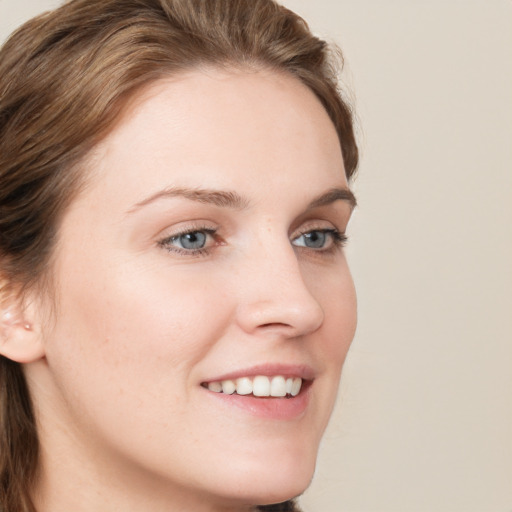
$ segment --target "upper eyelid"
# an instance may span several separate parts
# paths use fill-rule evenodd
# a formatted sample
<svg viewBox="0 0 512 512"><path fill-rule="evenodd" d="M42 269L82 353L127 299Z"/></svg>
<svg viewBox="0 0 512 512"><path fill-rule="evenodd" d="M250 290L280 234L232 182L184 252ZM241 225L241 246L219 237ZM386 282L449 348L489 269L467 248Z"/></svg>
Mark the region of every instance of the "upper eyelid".
<svg viewBox="0 0 512 512"><path fill-rule="evenodd" d="M192 221L186 221L178 223L177 225L169 226L159 231L155 238L162 239L168 239L179 236L189 233L197 231L206 231L213 232L218 230L219 226L215 223L211 223L207 221L203 220Z"/></svg>
<svg viewBox="0 0 512 512"><path fill-rule="evenodd" d="M191 233L200 232L204 232L213 239L216 232L216 229L204 228L200 229L188 229L167 235L159 238L158 243L163 244L167 242L170 242L183 236Z"/></svg>
<svg viewBox="0 0 512 512"><path fill-rule="evenodd" d="M317 220L305 221L303 222L295 228L293 230L290 235L291 239L295 238L311 231L317 231L334 230L344 234L345 230L343 226L343 228L336 223L330 220L324 219L315 219Z"/></svg>

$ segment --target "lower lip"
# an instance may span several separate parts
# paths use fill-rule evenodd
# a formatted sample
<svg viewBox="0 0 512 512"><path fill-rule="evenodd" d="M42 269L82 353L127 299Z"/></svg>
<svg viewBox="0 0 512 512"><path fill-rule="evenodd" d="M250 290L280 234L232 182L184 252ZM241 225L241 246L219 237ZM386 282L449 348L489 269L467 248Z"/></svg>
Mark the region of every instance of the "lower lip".
<svg viewBox="0 0 512 512"><path fill-rule="evenodd" d="M255 397L252 395L247 395L227 394L214 392L204 389L212 398L229 407L235 407L258 417L284 421L297 419L304 415L309 402L310 392L310 385L305 385L298 396L277 398L273 397Z"/></svg>

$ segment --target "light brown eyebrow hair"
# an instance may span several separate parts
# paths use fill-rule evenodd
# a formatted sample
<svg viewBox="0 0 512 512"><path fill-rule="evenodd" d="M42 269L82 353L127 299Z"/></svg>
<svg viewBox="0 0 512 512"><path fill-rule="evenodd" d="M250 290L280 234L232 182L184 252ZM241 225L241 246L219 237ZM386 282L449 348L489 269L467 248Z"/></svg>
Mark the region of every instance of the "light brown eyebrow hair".
<svg viewBox="0 0 512 512"><path fill-rule="evenodd" d="M357 206L357 201L355 196L351 190L347 188L333 188L328 191L322 194L316 198L309 204L308 209L311 209L319 207L328 205L338 200L345 201L349 203L351 208L353 209Z"/></svg>
<svg viewBox="0 0 512 512"><path fill-rule="evenodd" d="M148 204L162 198L182 197L194 201L207 204L241 210L248 207L249 202L237 193L233 191L226 191L205 189L193 188L181 188L171 187L160 191L139 202L129 209L127 213L131 213Z"/></svg>
<svg viewBox="0 0 512 512"><path fill-rule="evenodd" d="M163 198L183 197L190 200L207 204L241 210L249 207L249 201L233 191L226 191L207 189L170 187L160 191L137 203L127 211L131 213L157 200ZM314 199L309 203L307 210L328 205L338 200L347 201L353 209L357 203L354 194L347 188L333 188Z"/></svg>

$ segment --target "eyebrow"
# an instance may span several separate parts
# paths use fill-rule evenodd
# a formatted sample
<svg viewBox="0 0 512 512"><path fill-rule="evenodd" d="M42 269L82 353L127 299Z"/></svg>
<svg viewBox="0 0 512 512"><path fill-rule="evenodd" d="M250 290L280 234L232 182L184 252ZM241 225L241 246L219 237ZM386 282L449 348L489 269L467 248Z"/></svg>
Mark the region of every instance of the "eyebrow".
<svg viewBox="0 0 512 512"><path fill-rule="evenodd" d="M233 191L225 191L208 189L182 188L171 187L158 192L132 206L127 213L132 213L140 208L153 202L159 199L166 198L182 197L189 200L202 203L215 205L216 206L241 210L248 207L249 202L237 193Z"/></svg>
<svg viewBox="0 0 512 512"><path fill-rule="evenodd" d="M322 194L313 200L309 205L307 209L311 209L331 204L339 200L345 201L349 203L352 210L357 206L357 201L355 196L351 190L347 188L333 188L326 192Z"/></svg>
<svg viewBox="0 0 512 512"><path fill-rule="evenodd" d="M189 200L206 204L210 204L221 207L241 210L246 209L249 205L249 201L234 191L226 191L209 189L189 188L181 188L171 187L160 191L137 203L127 211L131 213L153 202L163 198L167 198L182 197ZM357 203L354 193L347 188L333 188L321 194L310 202L306 209L308 210L328 205L340 200L348 202L353 210Z"/></svg>

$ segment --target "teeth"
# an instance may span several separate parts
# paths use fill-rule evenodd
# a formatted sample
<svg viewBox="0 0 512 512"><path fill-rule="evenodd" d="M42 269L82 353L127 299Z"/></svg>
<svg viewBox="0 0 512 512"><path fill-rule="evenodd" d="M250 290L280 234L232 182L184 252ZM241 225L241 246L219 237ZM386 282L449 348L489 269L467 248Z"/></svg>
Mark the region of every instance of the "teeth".
<svg viewBox="0 0 512 512"><path fill-rule="evenodd" d="M222 388L222 392L225 394L233 394L236 390L236 383L231 380L225 380L221 382Z"/></svg>
<svg viewBox="0 0 512 512"><path fill-rule="evenodd" d="M269 377L265 376L255 376L254 378L244 377L233 380L224 380L220 382L210 382L207 386L210 391L227 394L249 395L251 394L257 397L284 397L288 395L297 396L301 390L302 382L301 378L285 378L282 376Z"/></svg>
<svg viewBox="0 0 512 512"><path fill-rule="evenodd" d="M270 392L271 396L277 397L281 397L286 396L286 382L284 378L285 377L277 376L272 378L270 385Z"/></svg>
<svg viewBox="0 0 512 512"><path fill-rule="evenodd" d="M222 392L222 384L219 382L212 382L208 384L208 388L210 391L217 392Z"/></svg>
<svg viewBox="0 0 512 512"><path fill-rule="evenodd" d="M293 378L289 378L287 379L286 380L286 392L287 394L291 394L293 387Z"/></svg>
<svg viewBox="0 0 512 512"><path fill-rule="evenodd" d="M302 379L298 378L294 378L293 381L291 394L292 396L296 396L299 394L301 387L302 383Z"/></svg>
<svg viewBox="0 0 512 512"><path fill-rule="evenodd" d="M253 384L252 380L246 377L241 378L237 379L236 384L236 393L240 395L248 395L253 393Z"/></svg>
<svg viewBox="0 0 512 512"><path fill-rule="evenodd" d="M263 397L270 396L270 379L265 376L256 376L253 381L253 396Z"/></svg>

